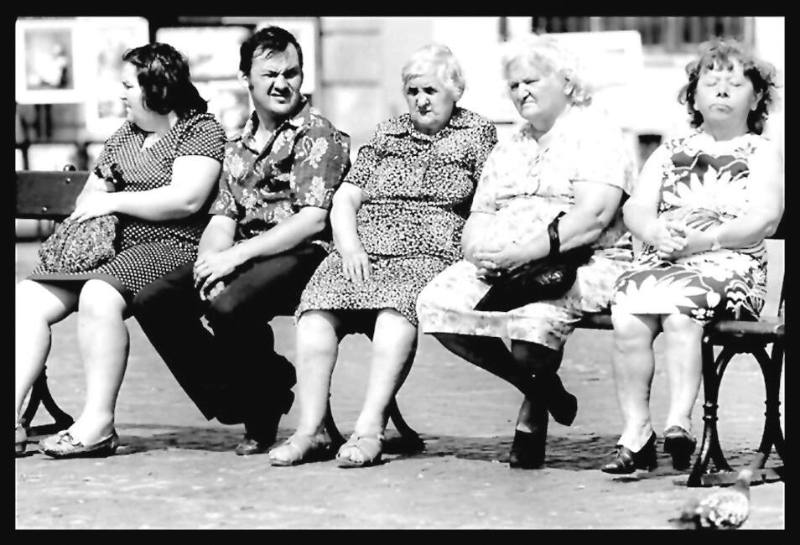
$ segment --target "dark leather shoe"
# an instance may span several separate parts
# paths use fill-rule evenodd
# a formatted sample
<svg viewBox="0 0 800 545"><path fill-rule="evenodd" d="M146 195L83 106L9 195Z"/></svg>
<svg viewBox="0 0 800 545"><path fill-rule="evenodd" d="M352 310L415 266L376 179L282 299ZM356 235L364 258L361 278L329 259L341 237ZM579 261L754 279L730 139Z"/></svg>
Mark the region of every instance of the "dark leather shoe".
<svg viewBox="0 0 800 545"><path fill-rule="evenodd" d="M622 445L617 445L617 449L612 460L601 467L601 471L611 474L630 474L639 469L651 471L657 467L657 461L655 445L656 441L656 434L652 433L646 444L639 451L635 452Z"/></svg>
<svg viewBox="0 0 800 545"><path fill-rule="evenodd" d="M550 413L555 421L562 425L569 426L573 423L576 416L578 407L577 398L572 394L565 391L557 401L551 401L548 406L549 413Z"/></svg>
<svg viewBox="0 0 800 545"><path fill-rule="evenodd" d="M665 430L664 437L664 452L671 454L673 468L677 470L684 470L689 468L691 464L690 458L696 447L696 440L688 431L681 427L677 426L671 426Z"/></svg>
<svg viewBox="0 0 800 545"><path fill-rule="evenodd" d="M532 469L536 469L540 468L544 465L546 444L547 427L546 425L532 432L528 432L517 429L515 432L514 438L509 456L509 466L513 468Z"/></svg>
<svg viewBox="0 0 800 545"><path fill-rule="evenodd" d="M235 453L240 456L245 456L264 453L268 451L275 439L273 436L271 439L261 440L245 435L243 439L239 442L235 448Z"/></svg>

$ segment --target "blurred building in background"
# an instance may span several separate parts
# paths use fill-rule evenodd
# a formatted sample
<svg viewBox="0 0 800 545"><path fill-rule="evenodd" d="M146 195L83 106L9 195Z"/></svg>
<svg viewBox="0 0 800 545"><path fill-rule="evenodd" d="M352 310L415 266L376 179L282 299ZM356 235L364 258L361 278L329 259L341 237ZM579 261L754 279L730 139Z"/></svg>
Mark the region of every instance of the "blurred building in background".
<svg viewBox="0 0 800 545"><path fill-rule="evenodd" d="M236 132L249 112L248 94L237 78L239 44L245 37L265 24L279 24L296 34L304 50L306 79L302 90L327 117L352 136L354 155L381 120L406 111L401 91L400 69L411 52L421 46L435 41L449 46L464 67L468 87L460 103L494 120L503 139L519 120L508 98L499 63L502 43L529 32L556 34L579 52L597 87L596 102L609 111L626 130L637 156L642 160L666 136L687 128L686 108L677 102L678 91L685 82L684 67L702 42L713 36L734 36L785 72L784 18L778 17L313 17L284 18L256 17L144 17L18 19L16 33L17 169L55 169L68 162L85 169L94 160L104 141L122 122L118 77L123 50L152 40L170 42L189 58L193 77L212 110L230 133ZM771 117L766 131L783 142L782 108Z"/></svg>

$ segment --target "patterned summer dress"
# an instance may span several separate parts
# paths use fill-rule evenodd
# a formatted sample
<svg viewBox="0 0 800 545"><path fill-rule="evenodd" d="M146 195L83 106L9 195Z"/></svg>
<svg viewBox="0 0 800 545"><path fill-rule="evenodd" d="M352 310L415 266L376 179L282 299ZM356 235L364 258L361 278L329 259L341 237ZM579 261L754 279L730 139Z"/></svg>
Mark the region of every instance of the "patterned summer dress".
<svg viewBox="0 0 800 545"><path fill-rule="evenodd" d="M207 210L203 209L187 218L155 222L120 214L117 229L118 252L114 259L90 272L76 273L47 273L37 266L29 278L41 282L52 282L68 287L96 278L107 281L129 300L144 286L176 268L194 260L200 237L208 221ZM172 166L177 157L195 155L206 156L222 162L224 155L225 133L212 114L203 113L190 115L180 120L150 148L141 149L147 133L128 121L108 139L97 161L98 166L104 171L114 164L119 168L123 182L121 191L145 191L169 185L172 178Z"/></svg>
<svg viewBox="0 0 800 545"><path fill-rule="evenodd" d="M507 141L497 145L488 159L471 210L495 215L490 230L484 236L492 240L509 243L541 234L556 215L571 208L575 203L574 186L576 182L609 184L629 193L635 169L620 130L609 123L605 116L589 108L573 107L560 116L550 131L536 140L527 122ZM594 244L595 251L589 264L579 268L575 284L564 296L555 300L534 302L506 312L475 311L474 307L492 286L477 277L475 265L465 260L455 263L434 279L420 294L418 305L420 327L424 333L448 333L497 337L536 343L559 350L583 313L601 311L609 305L612 286L618 275L629 267L633 259L631 239L619 212Z"/></svg>
<svg viewBox="0 0 800 545"><path fill-rule="evenodd" d="M416 327L417 319L415 310L417 295L433 277L460 257L460 236L475 188L487 156L496 142L496 129L489 121L470 111L456 107L447 125L432 137L414 129L408 113L379 124L374 137L359 150L359 156L344 181L360 187L364 193L364 201L356 216L358 236L372 263L370 279L363 283L350 282L343 274L341 255L335 250L321 263L303 292L296 316L308 310L360 310L395 309Z"/></svg>
<svg viewBox="0 0 800 545"><path fill-rule="evenodd" d="M622 275L616 283L612 311L622 311L634 314L685 314L702 324L727 316L742 319L757 318L763 307L766 293L766 248L763 240L749 247L704 252L670 262L659 259L653 247L645 245L632 270ZM767 139L756 134L746 134L728 141L718 142L705 132L698 130L687 136L671 140L656 150L643 170L642 176L657 176L662 180L661 201L657 210L660 217L683 220L688 226L702 230L725 223L746 213L748 202L749 158Z"/></svg>

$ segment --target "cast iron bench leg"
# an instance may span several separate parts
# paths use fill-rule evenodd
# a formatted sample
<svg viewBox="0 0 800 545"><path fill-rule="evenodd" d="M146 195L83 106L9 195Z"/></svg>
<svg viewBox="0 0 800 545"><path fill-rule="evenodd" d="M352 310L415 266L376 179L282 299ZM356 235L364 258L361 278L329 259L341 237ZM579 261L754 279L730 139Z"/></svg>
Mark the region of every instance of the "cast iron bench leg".
<svg viewBox="0 0 800 545"><path fill-rule="evenodd" d="M23 426L28 430L30 435L43 435L55 433L65 429L73 424L74 419L57 405L51 394L47 382L46 369L45 367L33 385L27 408L25 410L21 419ZM54 423L31 428L30 425L41 402L44 407L54 419Z"/></svg>
<svg viewBox="0 0 800 545"><path fill-rule="evenodd" d="M725 347L715 363L712 343L706 338L703 342L702 349L703 371L703 380L705 401L703 405L704 411L704 428L701 447L687 482L687 486L694 487L703 486L703 476L707 473L710 462L714 463L715 468L719 471L732 471L722 452L718 436L717 425L717 419L718 397L721 380L728 363L736 352Z"/></svg>
<svg viewBox="0 0 800 545"><path fill-rule="evenodd" d="M759 468L763 468L774 444L778 454L785 466L785 443L780 422L780 403L779 399L780 381L783 359L783 346L782 341L777 341L773 344L772 357L768 356L764 348L753 352L761 368L764 377L766 393L766 407L764 428L760 445L757 450L761 455Z"/></svg>

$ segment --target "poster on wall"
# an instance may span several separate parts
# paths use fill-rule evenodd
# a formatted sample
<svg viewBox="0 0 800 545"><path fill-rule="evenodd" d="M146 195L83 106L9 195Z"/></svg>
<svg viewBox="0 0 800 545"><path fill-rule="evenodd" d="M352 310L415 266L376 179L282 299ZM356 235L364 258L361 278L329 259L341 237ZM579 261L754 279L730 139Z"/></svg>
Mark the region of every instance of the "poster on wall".
<svg viewBox="0 0 800 545"><path fill-rule="evenodd" d="M203 27L188 26L190 27L164 27L156 30L156 41L170 44L183 54L189 62L191 77L193 81L199 81L217 79L232 79L238 77L239 55L240 44L250 35L250 29L241 26Z"/></svg>
<svg viewBox="0 0 800 545"><path fill-rule="evenodd" d="M125 118L125 109L120 98L123 61L122 56L127 49L140 46L149 42L149 27L146 19L138 17L84 17L77 20L80 37L78 41L79 49L84 52L86 63L86 70L92 83L85 95L86 130L90 139L105 140L122 124Z"/></svg>
<svg viewBox="0 0 800 545"><path fill-rule="evenodd" d="M75 21L67 19L19 19L15 22L15 72L16 80L15 97L18 104L80 103L83 99L80 66L77 61L80 57L77 51L77 30Z"/></svg>
<svg viewBox="0 0 800 545"><path fill-rule="evenodd" d="M226 133L230 137L237 135L243 127L252 108L249 93L244 83L238 79L232 80L215 80L203 82L197 82L196 86L201 96L208 102L208 112L213 114L223 127Z"/></svg>

